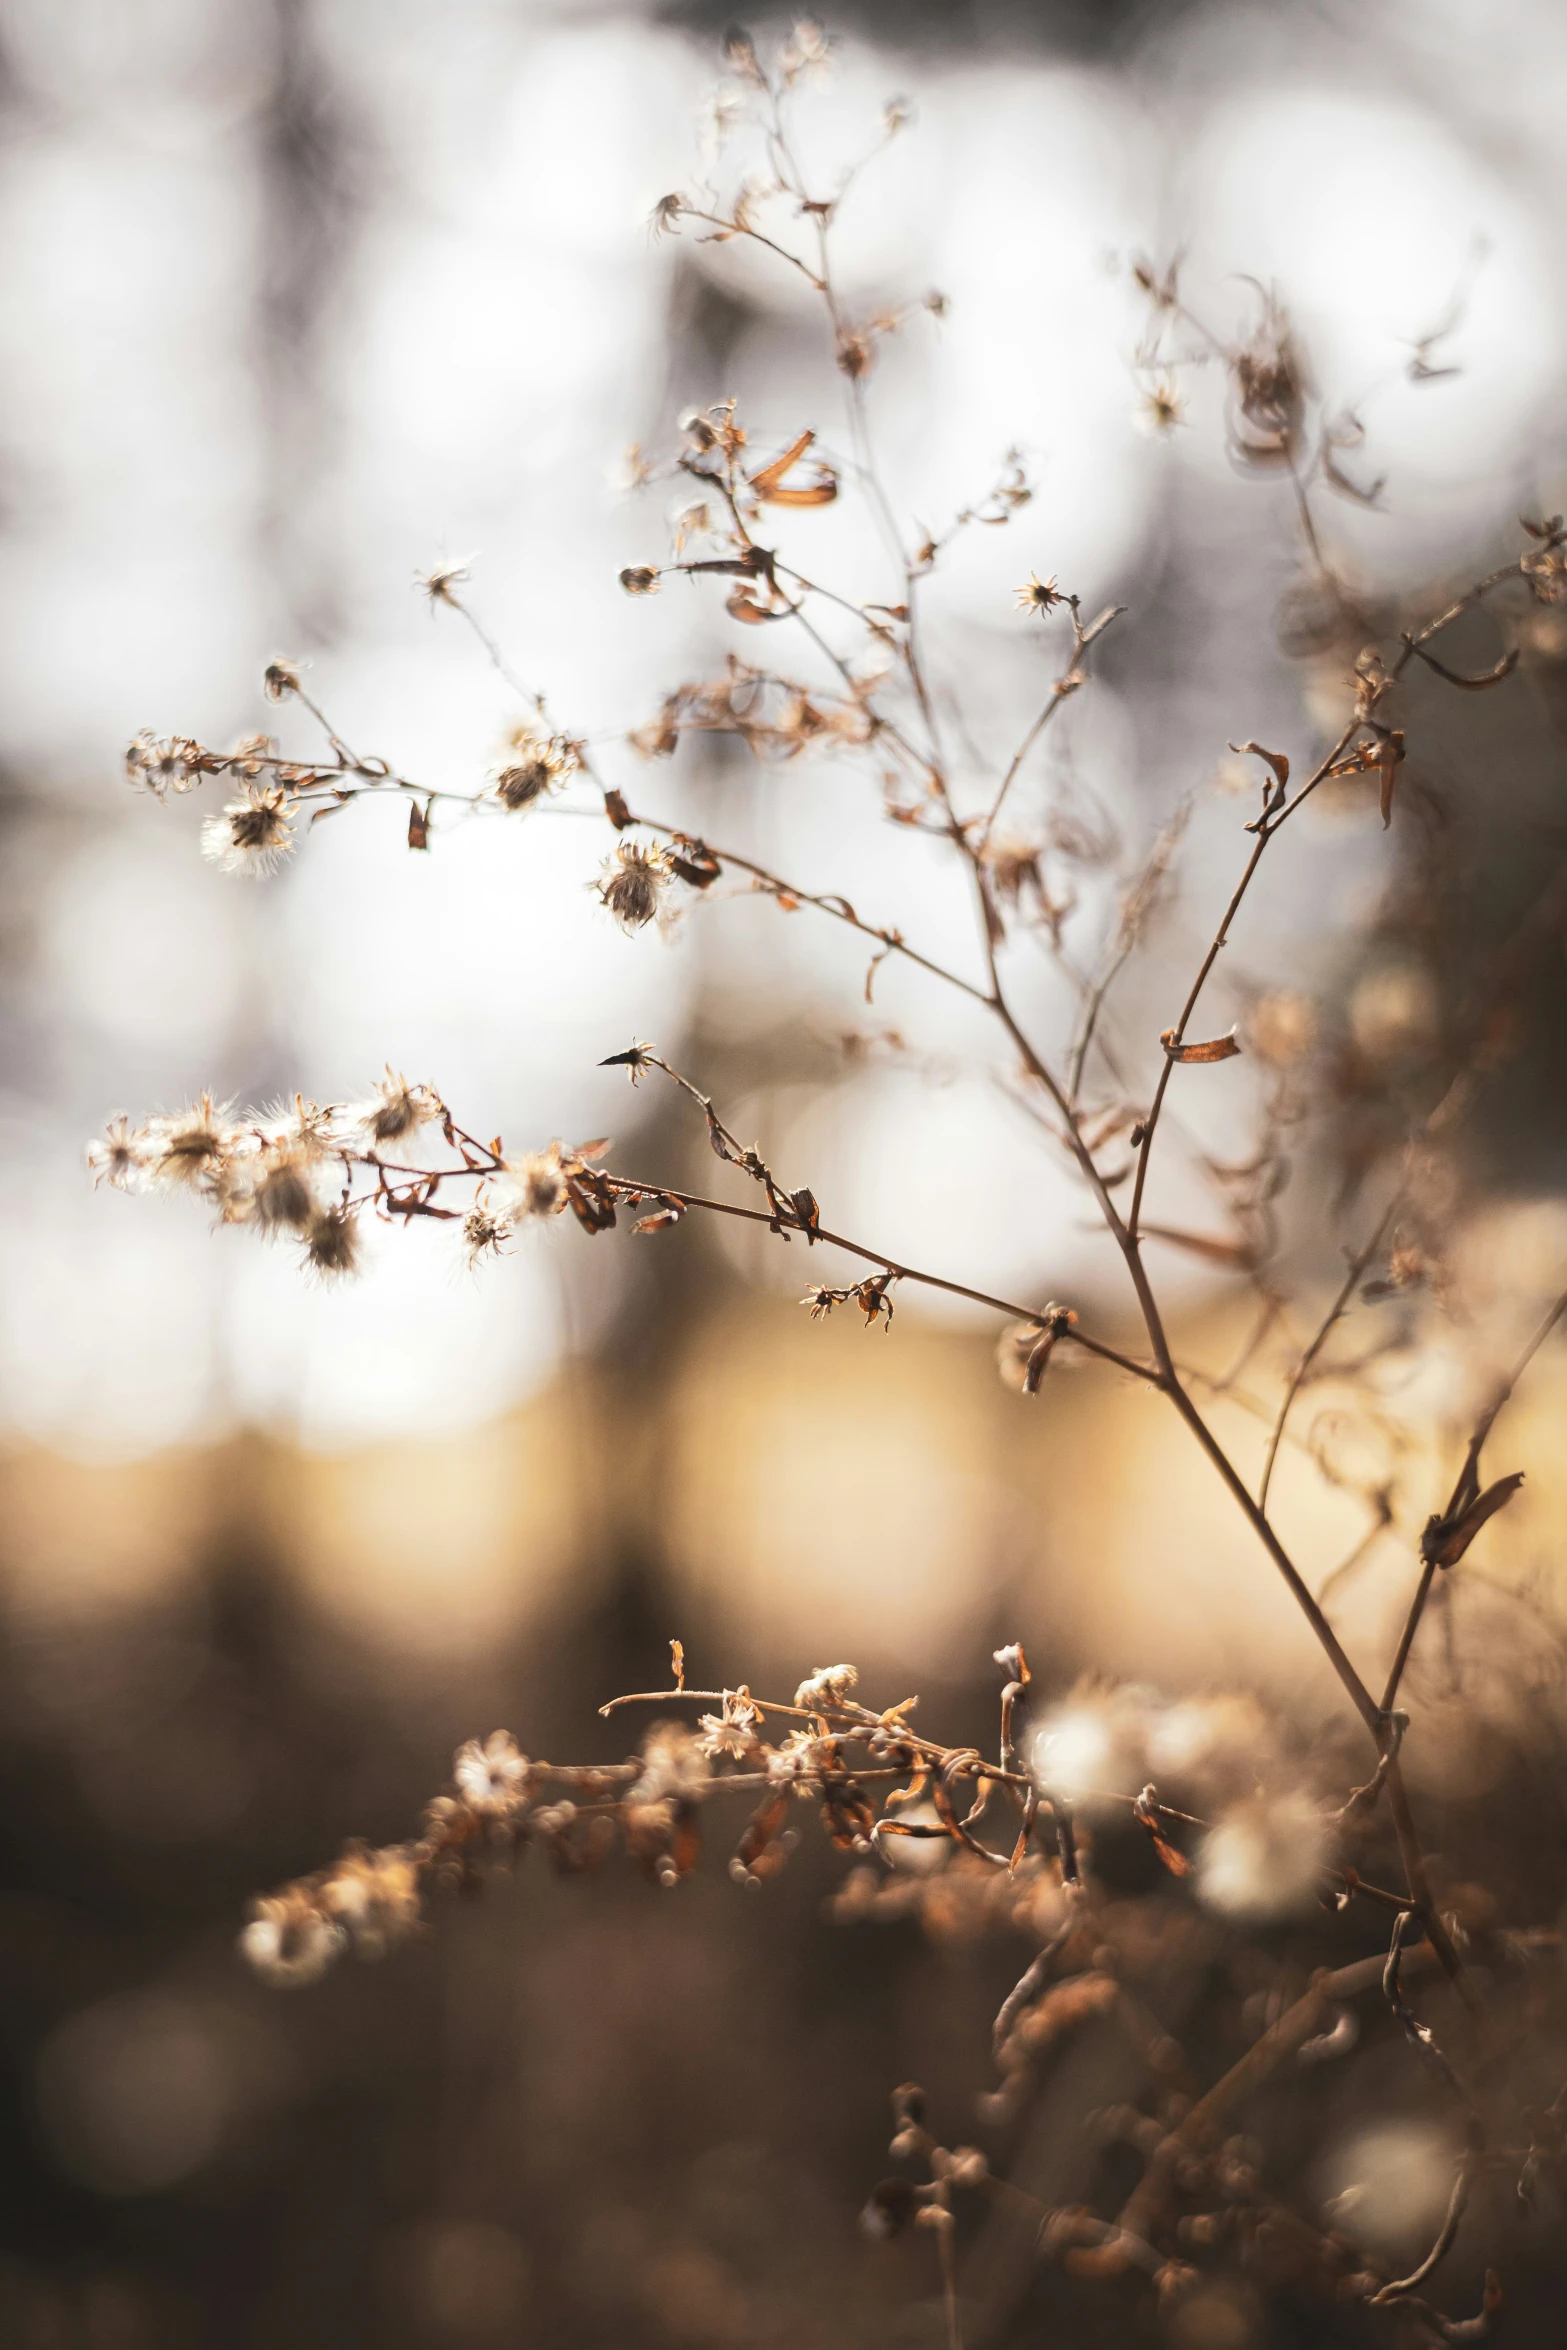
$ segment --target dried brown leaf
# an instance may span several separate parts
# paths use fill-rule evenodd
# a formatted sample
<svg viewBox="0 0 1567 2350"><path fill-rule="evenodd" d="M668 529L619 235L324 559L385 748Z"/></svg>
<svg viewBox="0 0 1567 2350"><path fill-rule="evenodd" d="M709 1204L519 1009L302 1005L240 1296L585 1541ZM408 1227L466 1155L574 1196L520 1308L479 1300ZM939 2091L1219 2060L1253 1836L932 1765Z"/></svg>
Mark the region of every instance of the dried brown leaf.
<svg viewBox="0 0 1567 2350"><path fill-rule="evenodd" d="M1422 1559L1429 1565L1448 1569L1458 1562L1486 1522L1506 1505L1525 1482L1523 1472L1508 1475L1483 1490L1463 1509L1451 1516L1434 1515L1426 1524L1420 1543Z"/></svg>
<svg viewBox="0 0 1567 2350"><path fill-rule="evenodd" d="M1242 1048L1233 1029L1221 1037L1193 1044L1177 1042L1176 1033L1172 1028L1161 1035L1161 1041L1170 1060L1184 1064L1202 1065L1221 1062L1239 1054Z"/></svg>

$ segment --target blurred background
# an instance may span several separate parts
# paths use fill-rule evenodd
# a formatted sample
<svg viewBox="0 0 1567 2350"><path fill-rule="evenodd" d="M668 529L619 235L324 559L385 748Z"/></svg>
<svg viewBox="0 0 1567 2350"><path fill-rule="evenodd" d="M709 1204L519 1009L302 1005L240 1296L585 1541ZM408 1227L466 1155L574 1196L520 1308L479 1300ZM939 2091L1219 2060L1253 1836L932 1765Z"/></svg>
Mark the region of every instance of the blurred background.
<svg viewBox="0 0 1567 2350"><path fill-rule="evenodd" d="M270 711L259 680L282 653L355 746L451 791L479 785L521 711L417 573L445 559L517 668L632 792L969 967L977 954L959 877L883 818L873 783L823 759L765 775L714 739L645 778L623 740L681 679L721 667L721 599L675 581L632 601L616 584L667 545L666 493L625 488L627 448L676 445L675 417L734 392L758 438L841 437L838 383L818 318L733 244L651 240L648 215L700 154L726 12L595 0L4 0L0 5L0 2340L28 2349L578 2342L924 2343L939 2338L934 2281L856 2236L854 2214L882 2167L886 2091L916 2074L960 2117L987 2068L988 2020L1022 1945L998 1953L912 1922L842 1925L824 1913L839 1865L815 1854L744 1895L714 1861L675 1897L634 1880L564 1884L528 1871L381 1968L281 1998L242 1973L232 1940L255 1890L326 1860L346 1834L403 1835L459 1740L505 1721L528 1751L572 1759L620 1755L624 1725L600 1725L605 1696L661 1682L683 1639L694 1679L786 1695L809 1667L846 1655L956 1740L992 1735L991 1649L1021 1635L1055 1704L1089 1668L1198 1690L1240 1679L1308 1722L1333 1712L1323 1675L1288 1604L1154 1402L1076 1373L1032 1403L997 1379L994 1322L900 1295L890 1336L801 1315L808 1280L838 1276L690 1223L656 1240L539 1235L475 1276L436 1226L393 1233L349 1288L310 1287L285 1248L215 1233L191 1199L127 1199L87 1181L81 1146L115 1110L360 1096L390 1063L517 1147L617 1136L617 1165L680 1182L715 1166L688 1119L598 1064L652 1038L834 1223L973 1285L1066 1298L1114 1328L1126 1305L1082 1201L992 1079L976 1032L914 970L888 965L868 1006L861 943L763 901L736 899L629 940L591 892L599 833L541 817L440 827L411 858L397 810L351 810L260 887L229 879L197 849L202 794L163 806L132 796L120 759L137 728L315 749L303 713ZM859 187L841 227L842 266L856 307L918 299L931 286L951 308L891 343L872 386L882 459L899 510L935 528L1022 448L1039 492L1006 531L974 532L932 593L943 691L961 679L980 765L1006 758L1054 672L1037 624L1012 607L1029 570L1128 611L1028 785L1039 806L1092 812L1117 845L1086 886L1088 932L1186 794L1201 795L1126 1032L1146 1061L1239 862L1227 739L1286 743L1303 756L1341 724L1344 646L1301 588L1288 485L1242 478L1227 461L1221 383L1200 377L1175 432L1150 436L1132 361L1148 323L1130 269L1182 253L1192 305L1235 330L1276 287L1329 407L1357 406L1365 477L1387 477L1379 509L1331 512L1335 555L1367 613L1387 615L1516 552L1515 514L1554 510L1563 479L1567 18L1546 0L972 0L849 7L801 136L823 170L872 144L885 101L914 120ZM1567 625L1533 610L1508 705L1433 700L1410 794L1422 815L1385 845L1363 799L1302 828L1239 937L1213 1028L1281 989L1307 994L1359 1072L1309 1163L1314 1198L1374 1159L1398 1070L1454 1006L1560 851L1558 730ZM1561 1647L1543 1579L1563 1391L1549 1366L1509 1424L1532 1483L1447 1630L1490 1659L1477 1730L1434 1667L1411 1769L1460 1865L1488 1772L1521 1774L1553 1859L1561 1854ZM1525 1032L1467 1163L1464 1333L1400 1361L1398 1403L1441 1445L1567 1258L1559 949L1527 989ZM1171 1251L1184 1342L1220 1364L1254 1311L1215 1265ZM849 506L788 520L796 560L876 594L875 541ZM1358 1538L1363 1512L1282 1472L1290 1529L1324 1575ZM1392 1546L1343 1591L1346 1638L1385 1640L1409 1587ZM1241 1066L1212 1076L1210 1149L1245 1157L1257 1079ZM1332 1237L1285 1208L1293 1270L1308 1286L1336 1278ZM1161 1212L1212 1229L1213 1207L1177 1155ZM1043 1033L1067 1001L1043 961L1019 982ZM1445 1480L1411 1437L1400 1463L1420 1495Z"/></svg>

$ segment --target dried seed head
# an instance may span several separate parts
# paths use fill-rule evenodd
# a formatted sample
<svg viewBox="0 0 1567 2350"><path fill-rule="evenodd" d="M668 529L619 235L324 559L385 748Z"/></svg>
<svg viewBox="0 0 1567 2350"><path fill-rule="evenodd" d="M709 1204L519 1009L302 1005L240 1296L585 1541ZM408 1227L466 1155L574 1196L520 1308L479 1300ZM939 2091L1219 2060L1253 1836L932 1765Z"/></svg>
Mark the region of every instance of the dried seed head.
<svg viewBox="0 0 1567 2350"><path fill-rule="evenodd" d="M144 1187L148 1176L149 1137L141 1130L133 1128L122 1112L108 1120L103 1136L87 1144L86 1158L96 1186L104 1182L124 1191L135 1191Z"/></svg>
<svg viewBox="0 0 1567 2350"><path fill-rule="evenodd" d="M512 1234L512 1216L498 1210L491 1202L478 1201L470 1208L463 1220L462 1235L464 1250L470 1265L499 1254Z"/></svg>
<svg viewBox="0 0 1567 2350"><path fill-rule="evenodd" d="M1562 548L1551 546L1532 551L1521 558L1521 568L1537 601L1546 605L1559 605L1567 602L1567 553Z"/></svg>
<svg viewBox="0 0 1567 2350"><path fill-rule="evenodd" d="M304 1260L308 1268L328 1279L347 1278L358 1270L361 1244L354 1207L345 1203L338 1203L324 1209L315 1209L306 1227Z"/></svg>
<svg viewBox="0 0 1567 2350"><path fill-rule="evenodd" d="M389 1066L370 1103L359 1112L357 1121L373 1145L386 1145L405 1140L425 1124L443 1115L443 1105L433 1089L423 1084L410 1085L406 1077L394 1073Z"/></svg>
<svg viewBox="0 0 1567 2350"><path fill-rule="evenodd" d="M444 562L416 575L417 583L432 605L438 602L456 604L455 589L470 578L469 562L465 559Z"/></svg>
<svg viewBox="0 0 1567 2350"><path fill-rule="evenodd" d="M258 1975L274 1988L297 1988L318 1980L346 1944L344 1930L323 1912L312 1895L301 1885L255 1902L252 1918L238 1939L241 1954Z"/></svg>
<svg viewBox="0 0 1567 2350"><path fill-rule="evenodd" d="M678 747L680 735L681 701L677 695L666 699L657 717L631 732L627 739L642 757L648 758L672 756Z"/></svg>
<svg viewBox="0 0 1567 2350"><path fill-rule="evenodd" d="M269 700L276 703L301 690L300 671L294 662L277 657L268 664L263 674L263 690Z"/></svg>
<svg viewBox="0 0 1567 2350"><path fill-rule="evenodd" d="M559 1144L551 1144L546 1150L526 1154L505 1163L505 1180L514 1202L511 1214L518 1221L542 1220L560 1213L568 1203L566 1172Z"/></svg>
<svg viewBox="0 0 1567 2350"><path fill-rule="evenodd" d="M798 1686L794 1700L795 1706L812 1712L823 1707L842 1703L859 1680L858 1669L848 1663L813 1669L810 1676Z"/></svg>
<svg viewBox="0 0 1567 2350"><path fill-rule="evenodd" d="M1048 613L1065 600L1059 589L1054 575L1042 582L1036 573L1031 573L1028 580L1014 593L1018 608L1041 615Z"/></svg>
<svg viewBox="0 0 1567 2350"><path fill-rule="evenodd" d="M764 79L751 34L744 27L732 26L723 36L722 50L725 64L728 70L740 78L760 84Z"/></svg>
<svg viewBox="0 0 1567 2350"><path fill-rule="evenodd" d="M294 847L290 798L285 789L277 783L253 781L217 815L208 818L202 828L202 852L225 871L260 878L271 872Z"/></svg>
<svg viewBox="0 0 1567 2350"><path fill-rule="evenodd" d="M875 361L875 332L868 328L844 329L838 337L835 356L838 369L852 380L859 380L869 373Z"/></svg>
<svg viewBox="0 0 1567 2350"><path fill-rule="evenodd" d="M453 1775L460 1796L472 1810L488 1817L510 1817L525 1804L531 1765L509 1732L497 1729L484 1741L470 1740L458 1749L454 1758Z"/></svg>
<svg viewBox="0 0 1567 2350"><path fill-rule="evenodd" d="M657 593L661 574L655 566L631 566L622 569L619 574L619 582L624 592L634 596L649 595Z"/></svg>
<svg viewBox="0 0 1567 2350"><path fill-rule="evenodd" d="M1233 1918L1262 1921L1310 1907L1327 1854L1327 1833L1321 1814L1304 1795L1293 1793L1273 1799L1250 1799L1231 1808L1211 1829L1198 1852L1196 1890L1206 1903Z"/></svg>
<svg viewBox="0 0 1567 2350"><path fill-rule="evenodd" d="M261 1154L252 1184L251 1195L255 1219L264 1230L305 1230L315 1212L316 1202L311 1178L315 1153L297 1139L291 1138L268 1144Z"/></svg>
<svg viewBox="0 0 1567 2350"><path fill-rule="evenodd" d="M171 790L179 794L190 789L201 779L202 748L190 738L158 738L148 730L141 731L127 747L124 764L128 782L162 799Z"/></svg>
<svg viewBox="0 0 1567 2350"><path fill-rule="evenodd" d="M1141 431L1159 437L1165 436L1183 423L1186 415L1186 402L1171 377L1159 377L1139 400L1134 419Z"/></svg>
<svg viewBox="0 0 1567 2350"><path fill-rule="evenodd" d="M649 225L654 238L673 232L687 207L683 195L677 191L661 196L654 206L650 218Z"/></svg>
<svg viewBox="0 0 1567 2350"><path fill-rule="evenodd" d="M217 1105L204 1093L192 1108L176 1116L155 1118L148 1124L147 1139L156 1179L169 1184L195 1186L212 1177L236 1139L226 1122L226 1107Z"/></svg>
<svg viewBox="0 0 1567 2350"><path fill-rule="evenodd" d="M642 1750L643 1774L629 1792L629 1802L648 1807L668 1801L681 1802L699 1798L711 1777L708 1758L695 1734L681 1723L665 1722L654 1725L644 1740Z"/></svg>
<svg viewBox="0 0 1567 2350"><path fill-rule="evenodd" d="M743 1685L738 1690L722 1692L721 1715L704 1714L700 1717L698 1747L702 1754L711 1758L728 1756L740 1761L757 1748L763 1716L752 1700L749 1688Z"/></svg>
<svg viewBox="0 0 1567 2350"><path fill-rule="evenodd" d="M373 1851L361 1844L348 1847L320 1889L321 1910L351 1939L357 1957L375 1960L413 1931L420 1917L419 1873L410 1847L402 1844Z"/></svg>
<svg viewBox="0 0 1567 2350"><path fill-rule="evenodd" d="M646 926L657 915L672 877L668 858L662 850L623 840L604 868L597 888L601 900L626 932L632 933Z"/></svg>
<svg viewBox="0 0 1567 2350"><path fill-rule="evenodd" d="M543 735L525 723L512 730L508 755L495 770L492 786L495 796L510 812L522 812L550 794L581 767L579 748L563 736Z"/></svg>
<svg viewBox="0 0 1567 2350"><path fill-rule="evenodd" d="M1251 343L1235 356L1232 367L1231 452L1241 465L1268 467L1288 464L1296 453L1303 418L1305 391L1303 372L1281 308L1270 297Z"/></svg>

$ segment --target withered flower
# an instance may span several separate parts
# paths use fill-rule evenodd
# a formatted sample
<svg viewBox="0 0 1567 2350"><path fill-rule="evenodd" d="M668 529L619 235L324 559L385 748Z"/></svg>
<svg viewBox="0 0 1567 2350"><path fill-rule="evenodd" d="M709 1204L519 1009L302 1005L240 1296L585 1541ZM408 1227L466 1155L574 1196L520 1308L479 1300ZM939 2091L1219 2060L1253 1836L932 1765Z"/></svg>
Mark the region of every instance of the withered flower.
<svg viewBox="0 0 1567 2350"><path fill-rule="evenodd" d="M263 690L268 700L277 703L300 690L301 678L298 666L292 661L279 657L269 662L263 674Z"/></svg>
<svg viewBox="0 0 1567 2350"><path fill-rule="evenodd" d="M650 595L657 592L661 575L657 567L642 565L623 568L619 574L619 583L625 592L634 596Z"/></svg>

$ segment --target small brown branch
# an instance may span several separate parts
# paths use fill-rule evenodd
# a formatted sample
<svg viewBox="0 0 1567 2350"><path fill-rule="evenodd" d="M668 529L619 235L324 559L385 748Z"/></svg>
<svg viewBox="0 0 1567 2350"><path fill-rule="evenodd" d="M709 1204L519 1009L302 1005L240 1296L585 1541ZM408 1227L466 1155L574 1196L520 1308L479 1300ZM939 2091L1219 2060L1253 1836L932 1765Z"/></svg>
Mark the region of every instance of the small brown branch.
<svg viewBox="0 0 1567 2350"><path fill-rule="evenodd" d="M1282 1400L1270 1437L1257 1497L1259 1507L1266 1511L1273 1472L1291 1410L1330 1336L1343 1315L1391 1223L1402 1193L1391 1200L1362 1248L1351 1257L1343 1281L1319 1327L1298 1360Z"/></svg>

